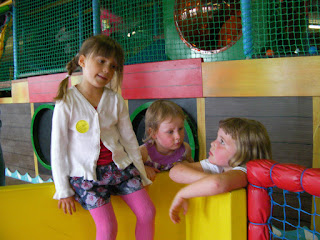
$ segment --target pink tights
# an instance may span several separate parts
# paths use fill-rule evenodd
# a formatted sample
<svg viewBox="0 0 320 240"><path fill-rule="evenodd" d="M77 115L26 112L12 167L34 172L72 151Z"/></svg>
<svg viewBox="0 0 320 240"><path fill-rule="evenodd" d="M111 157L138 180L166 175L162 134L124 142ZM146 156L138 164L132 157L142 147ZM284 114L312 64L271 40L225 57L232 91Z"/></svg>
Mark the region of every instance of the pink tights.
<svg viewBox="0 0 320 240"><path fill-rule="evenodd" d="M152 240L154 235L155 208L145 189L140 190L130 194L121 196L121 197L132 210L136 216L137 220L135 232L136 240ZM96 228L96 240L115 240L117 233L117 221L113 209L111 202L98 208L90 210L90 214L91 214L95 222Z"/></svg>

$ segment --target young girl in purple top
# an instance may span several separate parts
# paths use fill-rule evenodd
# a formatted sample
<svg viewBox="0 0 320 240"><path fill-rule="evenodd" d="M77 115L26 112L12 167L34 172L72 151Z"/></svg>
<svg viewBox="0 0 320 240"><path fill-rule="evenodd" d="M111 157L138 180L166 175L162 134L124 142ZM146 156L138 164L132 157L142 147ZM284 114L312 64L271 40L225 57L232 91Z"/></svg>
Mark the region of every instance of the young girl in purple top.
<svg viewBox="0 0 320 240"><path fill-rule="evenodd" d="M144 162L148 178L154 181L157 172L164 171L171 169L175 163L183 161L192 162L191 151L189 144L183 141L184 139L184 125L185 115L182 109L176 103L166 100L157 100L150 105L146 112L145 119L145 133L146 137L144 140L144 144L140 146L141 153L143 162Z"/></svg>

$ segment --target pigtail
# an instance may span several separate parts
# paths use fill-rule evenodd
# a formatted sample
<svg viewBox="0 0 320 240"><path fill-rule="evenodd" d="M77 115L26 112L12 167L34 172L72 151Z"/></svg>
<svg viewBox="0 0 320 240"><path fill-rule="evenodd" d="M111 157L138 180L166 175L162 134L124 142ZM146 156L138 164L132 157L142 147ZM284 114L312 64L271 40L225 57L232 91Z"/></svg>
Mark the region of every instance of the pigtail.
<svg viewBox="0 0 320 240"><path fill-rule="evenodd" d="M67 92L68 88L69 78L72 74L78 67L78 60L79 58L77 54L71 61L67 63L66 68L68 72L68 75L63 79L59 85L58 91L56 96L54 99L55 101L59 100L63 100L64 102Z"/></svg>

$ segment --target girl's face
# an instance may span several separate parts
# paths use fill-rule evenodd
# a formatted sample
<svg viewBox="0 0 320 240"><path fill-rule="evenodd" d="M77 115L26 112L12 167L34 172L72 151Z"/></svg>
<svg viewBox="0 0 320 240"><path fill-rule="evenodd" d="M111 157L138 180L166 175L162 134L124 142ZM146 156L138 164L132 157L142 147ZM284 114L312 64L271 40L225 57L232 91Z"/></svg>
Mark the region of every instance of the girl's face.
<svg viewBox="0 0 320 240"><path fill-rule="evenodd" d="M180 147L184 140L184 120L178 117L174 117L176 118L170 118L166 119L160 124L158 129L152 136L155 142L156 146L158 152L164 155L168 155L172 153Z"/></svg>
<svg viewBox="0 0 320 240"><path fill-rule="evenodd" d="M223 129L219 128L217 136L217 139L211 143L211 146L208 159L211 163L219 166L224 167L225 170L231 167L228 165L230 159L234 156L237 150L236 144L235 140L231 138L231 136L225 133Z"/></svg>
<svg viewBox="0 0 320 240"><path fill-rule="evenodd" d="M112 57L107 58L105 57L99 56L95 56L89 55L91 56L86 57L82 54L79 58L79 64L82 68L83 72L83 80L85 81L94 87L98 88L102 88L111 81L117 68L116 60Z"/></svg>

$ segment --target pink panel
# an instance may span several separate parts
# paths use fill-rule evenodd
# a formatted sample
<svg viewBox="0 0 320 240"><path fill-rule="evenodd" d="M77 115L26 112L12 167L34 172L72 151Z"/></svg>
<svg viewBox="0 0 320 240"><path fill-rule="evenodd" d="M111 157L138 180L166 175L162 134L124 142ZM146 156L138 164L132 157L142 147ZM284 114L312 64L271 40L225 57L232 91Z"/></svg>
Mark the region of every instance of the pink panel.
<svg viewBox="0 0 320 240"><path fill-rule="evenodd" d="M55 97L60 83L66 76L66 73L58 73L60 74L56 74L37 76L28 78L30 103L41 102L52 102L54 97Z"/></svg>
<svg viewBox="0 0 320 240"><path fill-rule="evenodd" d="M122 86L122 96L126 99L145 99L168 98L195 98L203 96L202 87L202 74L201 67L202 59L188 59L182 60L157 62L131 65L126 65L124 69L124 78Z"/></svg>

